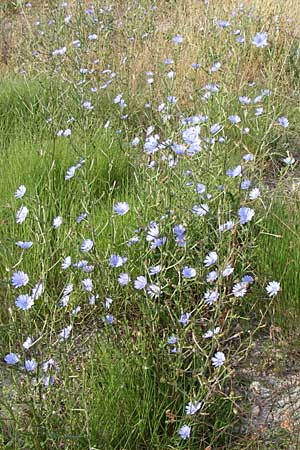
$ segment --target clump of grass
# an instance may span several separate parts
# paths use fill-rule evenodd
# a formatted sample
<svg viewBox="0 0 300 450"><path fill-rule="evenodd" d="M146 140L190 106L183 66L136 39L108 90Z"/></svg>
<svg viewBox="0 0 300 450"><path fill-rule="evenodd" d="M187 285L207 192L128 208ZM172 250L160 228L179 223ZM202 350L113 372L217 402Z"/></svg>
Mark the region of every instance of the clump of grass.
<svg viewBox="0 0 300 450"><path fill-rule="evenodd" d="M300 258L299 247L300 240L299 229L298 213L300 205L298 193L288 193L283 199L282 195L276 196L270 207L265 229L258 242L257 253L258 263L267 278L272 273L276 279L281 280L283 293L279 301L274 304L275 320L282 329L287 333L297 333L299 305L298 291L300 282L299 275L298 266Z"/></svg>
<svg viewBox="0 0 300 450"><path fill-rule="evenodd" d="M287 19L281 14L278 26L270 28L273 18L262 15L260 9L224 7L222 18L217 21L211 8L192 1L184 4L163 2L157 10L150 2L135 4L90 7L81 2L57 6L34 26L35 11L26 13L31 38L24 45L23 77L12 84L4 81L0 124L5 140L0 150L5 159L5 176L0 181L2 195L0 239L4 270L1 274L3 308L0 313L5 381L15 398L5 397L2 407L5 414L3 432L7 444L16 448L84 448L129 449L179 448L200 449L232 445L231 431L236 418L236 397L232 380L234 369L247 352L256 330L260 328L275 296L281 297L289 288L276 271L264 276L268 266L264 258L256 258L273 231L268 231L269 201L264 182L267 162L281 153L280 142L288 127L296 130L294 107L288 122L281 94L289 91L285 64L295 43L295 33L282 35L279 28ZM252 320L257 305L264 305L262 319ZM284 163L288 173L293 160ZM6 424L13 423L17 432Z"/></svg>

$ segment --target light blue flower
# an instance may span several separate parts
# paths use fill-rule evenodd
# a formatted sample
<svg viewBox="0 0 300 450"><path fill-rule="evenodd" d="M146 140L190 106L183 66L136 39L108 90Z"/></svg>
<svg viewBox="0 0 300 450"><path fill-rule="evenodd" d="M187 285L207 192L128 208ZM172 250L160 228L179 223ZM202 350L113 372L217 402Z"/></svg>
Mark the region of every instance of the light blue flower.
<svg viewBox="0 0 300 450"><path fill-rule="evenodd" d="M109 309L113 301L111 298L107 297L106 296L104 305L107 310Z"/></svg>
<svg viewBox="0 0 300 450"><path fill-rule="evenodd" d="M68 180L72 178L73 177L74 177L76 171L76 167L75 166L71 166L67 171L65 176L65 180Z"/></svg>
<svg viewBox="0 0 300 450"><path fill-rule="evenodd" d="M29 336L28 336L23 343L24 344L22 344L25 349L26 350L27 350L32 346L34 342L33 343L33 338Z"/></svg>
<svg viewBox="0 0 300 450"><path fill-rule="evenodd" d="M167 97L167 101L173 105L175 105L177 102L177 98L175 96L171 95L170 95L168 96Z"/></svg>
<svg viewBox="0 0 300 450"><path fill-rule="evenodd" d="M269 297L273 297L273 296L277 295L280 290L280 283L275 281L272 281L271 283L270 281L266 287L266 290L269 296Z"/></svg>
<svg viewBox="0 0 300 450"><path fill-rule="evenodd" d="M69 256L67 256L64 260L61 266L62 269L65 270L69 268L71 264L71 257Z"/></svg>
<svg viewBox="0 0 300 450"><path fill-rule="evenodd" d="M151 276L153 276L159 273L160 273L161 269L161 266L159 265L155 266L151 266L149 270L150 277Z"/></svg>
<svg viewBox="0 0 300 450"><path fill-rule="evenodd" d="M196 192L199 194L204 194L206 190L206 186L204 184L200 183L198 183L196 187Z"/></svg>
<svg viewBox="0 0 300 450"><path fill-rule="evenodd" d="M176 44L181 44L183 41L183 37L181 35L177 35L172 38L172 42Z"/></svg>
<svg viewBox="0 0 300 450"><path fill-rule="evenodd" d="M76 219L76 221L78 224L82 222L88 215L88 213L87 212L83 212L83 213L79 215Z"/></svg>
<svg viewBox="0 0 300 450"><path fill-rule="evenodd" d="M185 278L194 278L196 275L196 270L193 268L186 266L185 266L182 271L182 276Z"/></svg>
<svg viewBox="0 0 300 450"><path fill-rule="evenodd" d="M249 162L254 160L254 155L250 153L248 153L243 156L244 161Z"/></svg>
<svg viewBox="0 0 300 450"><path fill-rule="evenodd" d="M283 159L283 162L287 165L291 165L295 163L295 158L291 156L287 156L287 157Z"/></svg>
<svg viewBox="0 0 300 450"><path fill-rule="evenodd" d="M45 376L44 381L44 386L45 388L49 388L49 386L52 386L54 384L55 380L55 379L53 375L47 375L49 376Z"/></svg>
<svg viewBox="0 0 300 450"><path fill-rule="evenodd" d="M93 244L92 240L88 239L87 239L83 241L80 248L83 253L87 253L88 252L92 249L94 244Z"/></svg>
<svg viewBox="0 0 300 450"><path fill-rule="evenodd" d="M19 247L23 249L29 249L33 244L33 242L29 241L18 241L17 240L16 245Z"/></svg>
<svg viewBox="0 0 300 450"><path fill-rule="evenodd" d="M218 291L209 291L209 290L205 292L204 297L204 301L206 304L211 305L218 300L219 296L219 295Z"/></svg>
<svg viewBox="0 0 300 450"><path fill-rule="evenodd" d="M121 257L120 255L114 254L110 256L109 261L110 266L116 268L120 267L126 263L127 259L127 257Z"/></svg>
<svg viewBox="0 0 300 450"><path fill-rule="evenodd" d="M37 300L42 295L44 288L44 287L41 281L40 281L32 288L31 295L31 296L33 300Z"/></svg>
<svg viewBox="0 0 300 450"><path fill-rule="evenodd" d="M246 295L247 291L247 283L241 282L242 283L237 283L233 286L232 291L232 295L233 293L234 297L243 297Z"/></svg>
<svg viewBox="0 0 300 450"><path fill-rule="evenodd" d="M70 283L68 284L67 284L63 291L63 296L66 296L70 294L73 290L73 285L74 284Z"/></svg>
<svg viewBox="0 0 300 450"><path fill-rule="evenodd" d="M14 195L15 195L15 198L19 199L23 197L25 195L26 191L26 187L24 185L20 185L16 191Z"/></svg>
<svg viewBox="0 0 300 450"><path fill-rule="evenodd" d="M60 306L63 307L67 306L68 303L70 298L69 295L65 295L61 298L60 302Z"/></svg>
<svg viewBox="0 0 300 450"><path fill-rule="evenodd" d="M192 144L196 142L199 142L200 138L199 139L200 127L198 126L194 127L192 127L188 128L182 132L182 137L185 143L190 144Z"/></svg>
<svg viewBox="0 0 300 450"><path fill-rule="evenodd" d="M229 276L233 273L234 269L233 267L229 266L228 266L222 271L222 275L223 277L227 277Z"/></svg>
<svg viewBox="0 0 300 450"><path fill-rule="evenodd" d="M127 286L125 285L129 284L130 280L130 276L126 273L121 273L118 278L118 282L120 286Z"/></svg>
<svg viewBox="0 0 300 450"><path fill-rule="evenodd" d="M257 188L253 188L249 193L249 197L251 200L255 200L256 199L260 196L260 190Z"/></svg>
<svg viewBox="0 0 300 450"><path fill-rule="evenodd" d="M217 352L212 358L211 360L214 367L219 367L223 365L225 361L225 356L223 352Z"/></svg>
<svg viewBox="0 0 300 450"><path fill-rule="evenodd" d="M136 235L134 236L127 241L128 248L129 247L130 247L138 242L139 242L139 236Z"/></svg>
<svg viewBox="0 0 300 450"><path fill-rule="evenodd" d="M82 307L78 306L77 307L73 309L70 313L71 316L75 316L76 315L80 312L81 308Z"/></svg>
<svg viewBox="0 0 300 450"><path fill-rule="evenodd" d="M16 288L19 288L26 285L29 281L29 277L28 276L25 272L21 271L18 271L14 273L11 279L11 281L12 285Z"/></svg>
<svg viewBox="0 0 300 450"><path fill-rule="evenodd" d="M22 205L16 213L16 223L19 224L23 223L25 220L29 212L28 208L27 207Z"/></svg>
<svg viewBox="0 0 300 450"><path fill-rule="evenodd" d="M114 207L114 212L119 215L123 216L124 215L129 211L129 207L128 203L124 202L118 202Z"/></svg>
<svg viewBox="0 0 300 450"><path fill-rule="evenodd" d="M201 204L200 206L198 205L194 205L192 208L192 212L197 215L199 216L203 216L207 214L209 212L209 208L207 204Z"/></svg>
<svg viewBox="0 0 300 450"><path fill-rule="evenodd" d="M219 334L220 330L220 327L217 327L212 330L209 329L208 331L204 333L202 337L206 339L211 338L215 335Z"/></svg>
<svg viewBox="0 0 300 450"><path fill-rule="evenodd" d="M256 96L253 101L254 104L259 103L263 100L263 96L261 95L257 96Z"/></svg>
<svg viewBox="0 0 300 450"><path fill-rule="evenodd" d="M242 277L242 282L245 283L253 284L254 282L254 278L250 275L246 275Z"/></svg>
<svg viewBox="0 0 300 450"><path fill-rule="evenodd" d="M161 287L156 284L152 283L147 286L147 293L150 297L151 298L158 298L161 293Z"/></svg>
<svg viewBox="0 0 300 450"><path fill-rule="evenodd" d="M75 40L71 43L73 44L75 48L80 48L81 44L79 40Z"/></svg>
<svg viewBox="0 0 300 450"><path fill-rule="evenodd" d="M82 105L85 109L89 110L89 111L94 109L94 105L93 107L90 101L86 101L82 103Z"/></svg>
<svg viewBox="0 0 300 450"><path fill-rule="evenodd" d="M12 365L17 364L20 360L19 356L17 354L13 353L11 353L7 354L4 358L4 361L8 364Z"/></svg>
<svg viewBox="0 0 300 450"><path fill-rule="evenodd" d="M198 411L199 411L202 405L202 402L199 401L194 403L190 402L188 403L185 409L186 414L189 415L193 415Z"/></svg>
<svg viewBox="0 0 300 450"><path fill-rule="evenodd" d="M72 330L72 325L69 325L63 329L62 330L59 334L60 341L62 341L68 339Z"/></svg>
<svg viewBox="0 0 300 450"><path fill-rule="evenodd" d="M109 324L113 324L114 322L114 316L110 314L107 314L105 318L107 323Z"/></svg>
<svg viewBox="0 0 300 450"><path fill-rule="evenodd" d="M134 284L135 289L140 290L145 288L147 284L147 280L145 276L139 276L135 279Z"/></svg>
<svg viewBox="0 0 300 450"><path fill-rule="evenodd" d="M135 137L132 141L131 144L133 147L134 145L134 147L138 145L140 141L139 137Z"/></svg>
<svg viewBox="0 0 300 450"><path fill-rule="evenodd" d="M67 48L66 47L62 47L62 48L57 49L53 51L52 52L52 56L56 56L60 55L61 56L65 54L67 50Z"/></svg>
<svg viewBox="0 0 300 450"><path fill-rule="evenodd" d="M218 260L218 256L216 252L212 251L213 252L209 252L207 256L205 257L204 261L205 267L209 267L215 264Z"/></svg>
<svg viewBox="0 0 300 450"><path fill-rule="evenodd" d="M37 362L33 359L29 360L26 360L24 365L25 369L29 372L34 372L37 367Z"/></svg>
<svg viewBox="0 0 300 450"><path fill-rule="evenodd" d="M144 149L146 153L150 155L153 154L158 151L159 138L158 135L152 136L152 135L148 137L147 138L144 145Z"/></svg>
<svg viewBox="0 0 300 450"><path fill-rule="evenodd" d="M185 326L189 323L189 318L190 320L191 313L190 313L186 312L188 313L183 313L180 318L179 320L179 324L180 323Z"/></svg>
<svg viewBox="0 0 300 450"><path fill-rule="evenodd" d="M249 105L251 103L251 99L249 97L245 96L240 96L239 99L240 103L242 103L244 105Z"/></svg>
<svg viewBox="0 0 300 450"><path fill-rule="evenodd" d="M211 271L207 274L206 281L209 283L211 283L217 280L218 279L218 275L217 271Z"/></svg>
<svg viewBox="0 0 300 450"><path fill-rule="evenodd" d="M228 169L226 173L227 173L228 176L232 177L236 177L241 176L242 172L242 168L241 165L239 165L237 166L232 169Z"/></svg>
<svg viewBox="0 0 300 450"><path fill-rule="evenodd" d="M91 292L93 288L93 280L91 278L87 278L83 280L82 281L83 288L88 292Z"/></svg>
<svg viewBox="0 0 300 450"><path fill-rule="evenodd" d="M252 40L252 44L256 46L258 48L262 48L268 45L267 38L268 36L266 32L262 32L264 33L258 33L254 36Z"/></svg>
<svg viewBox="0 0 300 450"><path fill-rule="evenodd" d="M222 232L230 230L234 227L234 222L230 220L225 223L220 225L219 227L219 231Z"/></svg>
<svg viewBox="0 0 300 450"><path fill-rule="evenodd" d="M252 209L247 207L243 207L239 209L238 213L240 220L240 224L243 225L251 221L255 213L256 212Z"/></svg>
<svg viewBox="0 0 300 450"><path fill-rule="evenodd" d="M221 128L221 125L218 123L213 124L210 128L210 130L212 134L216 134Z"/></svg>
<svg viewBox="0 0 300 450"><path fill-rule="evenodd" d="M241 182L240 187L241 185L241 189L246 190L250 187L251 183L252 182L248 179L245 179Z"/></svg>
<svg viewBox="0 0 300 450"><path fill-rule="evenodd" d="M174 345L177 341L177 337L173 335L172 335L168 337L168 344L170 345Z"/></svg>
<svg viewBox="0 0 300 450"><path fill-rule="evenodd" d="M181 438L185 440L186 440L190 437L191 427L187 425L183 425L179 430L178 432Z"/></svg>
<svg viewBox="0 0 300 450"><path fill-rule="evenodd" d="M229 117L229 121L233 124L239 124L237 123L241 122L241 120L239 116L237 115L230 115Z"/></svg>
<svg viewBox="0 0 300 450"><path fill-rule="evenodd" d="M148 231L146 236L146 240L149 242L150 242L158 238L159 236L159 228L157 223L153 221L152 223L151 221L148 227Z"/></svg>
<svg viewBox="0 0 300 450"><path fill-rule="evenodd" d="M226 20L218 20L217 22L220 27L223 28L228 28L230 26L230 22Z"/></svg>
<svg viewBox="0 0 300 450"><path fill-rule="evenodd" d="M53 228L55 228L55 229L61 226L61 225L63 221L61 216L58 216L54 218L52 224Z"/></svg>
<svg viewBox="0 0 300 450"><path fill-rule="evenodd" d="M64 138L65 137L69 137L71 134L71 129L67 128L69 129L64 130L63 133Z"/></svg>
<svg viewBox="0 0 300 450"><path fill-rule="evenodd" d="M91 305L95 305L96 301L99 297L99 295L91 295L89 298L89 304Z"/></svg>
<svg viewBox="0 0 300 450"><path fill-rule="evenodd" d="M285 117L280 117L278 120L279 124L284 128L287 128L289 124L289 122L287 118Z"/></svg>
<svg viewBox="0 0 300 450"><path fill-rule="evenodd" d="M219 62L217 62L210 68L210 72L213 73L217 71L221 68L221 63Z"/></svg>

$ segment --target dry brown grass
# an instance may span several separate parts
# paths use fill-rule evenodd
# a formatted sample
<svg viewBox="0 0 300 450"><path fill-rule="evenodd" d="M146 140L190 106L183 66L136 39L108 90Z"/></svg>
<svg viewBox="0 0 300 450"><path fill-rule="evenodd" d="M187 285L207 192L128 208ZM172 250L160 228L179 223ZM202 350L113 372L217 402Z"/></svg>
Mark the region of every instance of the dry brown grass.
<svg viewBox="0 0 300 450"><path fill-rule="evenodd" d="M171 41L172 36L179 34L184 35L184 43L178 47L176 69L175 91L182 101L188 99L192 91L191 85L202 87L208 80L207 72L203 70L195 71L190 67L193 62L200 62L206 68L219 57L225 70L227 64L235 66L235 73L231 75L233 84L241 86L249 81L266 76L266 61L262 60L254 46L242 59L235 52L234 46L229 50L222 34L212 30L212 18L228 19L236 8L236 0L209 0L209 15L205 14L205 4L197 0L172 1L163 0L159 1L159 10L155 15L150 36L145 40L137 39L133 42L129 42L128 35L134 34L132 22L141 11L135 11L133 0L125 2L112 1L116 31L108 39L100 39L96 54L100 55L103 68L109 63L119 74L123 74L124 81L133 96L137 95L140 86L146 83L145 71L159 72L165 58L174 54L174 46ZM298 27L300 20L300 0L279 1L275 0L247 0L243 3L247 9L255 6L255 14L260 18L258 23L254 20L248 20L247 25L248 39L258 31L268 31L271 40L274 44L274 60L267 63L267 70L273 71L274 77L283 77L283 85L288 86L289 81L284 79L285 75L283 70L290 47L299 34ZM1 70L9 71L15 69L20 56L24 57L28 49L28 43L32 37L32 24L35 19L48 15L49 11L57 2L42 0L33 2L33 11L30 22L21 11L13 17L2 18L2 34L1 65ZM164 80L155 78L155 83L151 88L155 97L161 97ZM69 11L76 16L78 3L73 0L69 0ZM142 24L135 21L139 29L135 35L141 35L143 28ZM293 20L290 24L285 17L290 14ZM121 29L116 26L121 19L124 25ZM241 12L237 10L237 16L244 20ZM68 36L67 47L72 40L72 36ZM147 10L153 2L146 1ZM274 26L276 15L278 31ZM126 67L122 61L127 57Z"/></svg>

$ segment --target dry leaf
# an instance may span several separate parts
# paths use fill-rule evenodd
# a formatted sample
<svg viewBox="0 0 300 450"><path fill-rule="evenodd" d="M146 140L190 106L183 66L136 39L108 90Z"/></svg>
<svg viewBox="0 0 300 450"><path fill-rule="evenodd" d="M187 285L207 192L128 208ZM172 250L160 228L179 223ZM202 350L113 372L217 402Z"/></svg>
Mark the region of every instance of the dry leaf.
<svg viewBox="0 0 300 450"><path fill-rule="evenodd" d="M175 415L172 411L168 409L167 411L166 409L166 417L169 419L170 423L174 423L176 421L176 417Z"/></svg>

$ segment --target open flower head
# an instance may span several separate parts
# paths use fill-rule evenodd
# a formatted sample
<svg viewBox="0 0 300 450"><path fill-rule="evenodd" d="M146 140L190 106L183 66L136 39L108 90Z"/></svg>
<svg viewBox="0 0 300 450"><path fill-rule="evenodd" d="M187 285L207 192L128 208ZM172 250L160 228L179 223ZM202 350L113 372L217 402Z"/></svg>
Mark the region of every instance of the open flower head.
<svg viewBox="0 0 300 450"><path fill-rule="evenodd" d="M13 365L17 364L20 360L19 356L17 354L13 353L11 353L7 354L4 358L4 361L8 364Z"/></svg>
<svg viewBox="0 0 300 450"><path fill-rule="evenodd" d="M268 36L266 32L262 32L264 33L258 33L254 36L252 40L252 44L256 46L258 48L262 48L268 45L267 38Z"/></svg>
<svg viewBox="0 0 300 450"><path fill-rule="evenodd" d="M12 285L16 288L19 288L24 286L29 282L29 278L27 274L25 272L21 271L18 271L14 273L11 279L11 281Z"/></svg>
<svg viewBox="0 0 300 450"><path fill-rule="evenodd" d="M190 437L191 427L187 425L183 425L179 430L179 432L178 432L180 436L183 440L187 440Z"/></svg>
<svg viewBox="0 0 300 450"><path fill-rule="evenodd" d="M209 252L209 254L205 257L204 262L205 267L209 267L215 264L218 260L218 256L216 252L212 251L213 252Z"/></svg>
<svg viewBox="0 0 300 450"><path fill-rule="evenodd" d="M26 191L26 187L24 185L20 185L16 191L15 194L14 193L16 199L20 199L21 198L25 195Z"/></svg>
<svg viewBox="0 0 300 450"><path fill-rule="evenodd" d="M269 296L269 297L273 297L273 296L277 295L280 290L280 283L276 281L270 281L266 287L266 290Z"/></svg>
<svg viewBox="0 0 300 450"><path fill-rule="evenodd" d="M243 225L251 221L255 213L253 209L247 207L243 207L239 209L238 213L240 220L240 224Z"/></svg>
<svg viewBox="0 0 300 450"><path fill-rule="evenodd" d="M19 309L26 310L30 309L33 305L34 303L34 299L30 296L27 294L23 295L19 295L16 300L15 303L15 304Z"/></svg>
<svg viewBox="0 0 300 450"><path fill-rule="evenodd" d="M114 207L114 212L118 215L122 216L126 214L129 210L129 206L128 203L124 202L118 202Z"/></svg>
<svg viewBox="0 0 300 450"><path fill-rule="evenodd" d="M203 404L199 401L194 403L190 402L188 403L185 409L186 414L189 415L193 415L198 411L199 411L202 405Z"/></svg>
<svg viewBox="0 0 300 450"><path fill-rule="evenodd" d="M213 356L211 360L214 367L219 367L223 365L225 361L225 357L224 353L219 351L220 352L216 352L214 356Z"/></svg>
<svg viewBox="0 0 300 450"><path fill-rule="evenodd" d="M92 249L94 244L93 243L90 239L87 239L83 241L80 248L83 253L87 253L88 252Z"/></svg>
<svg viewBox="0 0 300 450"><path fill-rule="evenodd" d="M25 220L29 212L28 208L27 207L22 205L16 213L16 223L19 224L23 223Z"/></svg>
<svg viewBox="0 0 300 450"><path fill-rule="evenodd" d="M193 268L186 266L185 266L182 271L182 276L185 278L194 278L196 275L196 270Z"/></svg>

